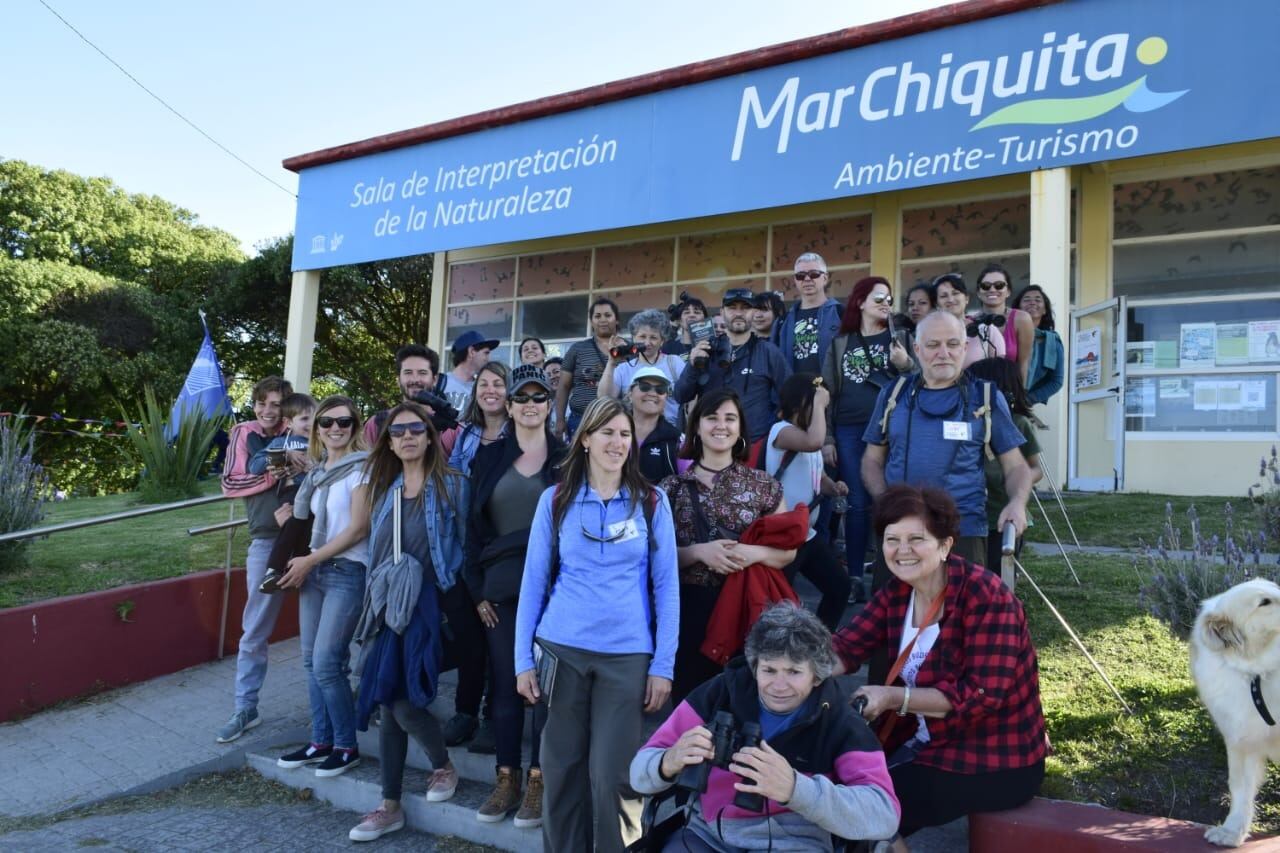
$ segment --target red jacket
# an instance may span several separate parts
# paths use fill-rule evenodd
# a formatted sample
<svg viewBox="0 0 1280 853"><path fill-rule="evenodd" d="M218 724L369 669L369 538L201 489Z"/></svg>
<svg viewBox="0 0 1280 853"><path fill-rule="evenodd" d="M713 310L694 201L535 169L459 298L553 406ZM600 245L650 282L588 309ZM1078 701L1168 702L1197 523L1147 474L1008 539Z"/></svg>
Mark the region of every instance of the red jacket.
<svg viewBox="0 0 1280 853"><path fill-rule="evenodd" d="M707 657L722 666L742 649L746 635L763 610L770 605L784 599L799 603L799 599L780 569L757 563L727 577L721 589L707 627L705 638L700 650ZM810 524L808 507L801 503L794 510L759 517L741 534L740 544L759 545L785 550L800 548L806 540Z"/></svg>

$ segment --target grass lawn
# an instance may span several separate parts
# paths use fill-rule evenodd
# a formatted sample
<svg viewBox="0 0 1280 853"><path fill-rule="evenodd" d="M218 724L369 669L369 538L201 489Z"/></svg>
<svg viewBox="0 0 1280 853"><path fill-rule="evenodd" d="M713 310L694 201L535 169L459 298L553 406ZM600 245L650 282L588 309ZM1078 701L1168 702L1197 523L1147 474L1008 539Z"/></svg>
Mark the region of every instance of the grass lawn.
<svg viewBox="0 0 1280 853"><path fill-rule="evenodd" d="M1226 524L1225 506L1229 501L1233 508L1236 534L1256 528L1254 511L1244 498L1204 497L1185 497L1146 493L1102 494L1066 492L1062 498L1081 544L1131 548L1140 547L1139 538L1153 545L1162 531L1167 503L1172 504L1174 525L1180 529L1184 548L1190 547L1190 522L1187 512L1193 504L1200 519L1202 536L1224 535ZM1049 528L1050 523L1068 548L1074 543L1057 503L1047 491L1039 495L1046 513L1041 513L1033 498L1027 507L1035 523L1026 534L1029 541L1050 543L1054 541Z"/></svg>
<svg viewBox="0 0 1280 853"><path fill-rule="evenodd" d="M1075 630L1135 712L1128 717L1033 589L1020 576L1017 591L1025 606L1039 656L1042 697L1054 753L1049 760L1043 794L1050 797L1099 803L1133 812L1215 823L1225 818L1227 790L1225 747L1196 694L1189 672L1187 645L1141 609L1137 597L1139 582L1128 556L1079 555L1072 558L1084 586L1076 587L1061 558L1030 557L1025 566ZM1280 774L1272 774L1258 798L1257 832L1280 833Z"/></svg>
<svg viewBox="0 0 1280 853"><path fill-rule="evenodd" d="M0 574L0 609L50 598L111 588L138 582L177 576L224 565L227 536L224 532L188 537L187 528L227 521L233 503L237 519L243 516L243 503L237 502L223 502L86 528L32 541L27 550L27 568ZM76 499L49 505L45 525L104 515L138 507L132 494ZM248 539L243 525L233 535L232 565L242 565ZM217 494L217 483L204 484L204 494Z"/></svg>

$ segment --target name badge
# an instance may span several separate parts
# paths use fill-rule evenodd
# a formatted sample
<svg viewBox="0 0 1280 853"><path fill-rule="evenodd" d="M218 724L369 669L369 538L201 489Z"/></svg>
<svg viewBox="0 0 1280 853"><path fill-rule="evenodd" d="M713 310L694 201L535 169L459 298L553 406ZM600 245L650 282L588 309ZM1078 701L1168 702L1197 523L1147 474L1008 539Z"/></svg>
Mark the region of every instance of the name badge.
<svg viewBox="0 0 1280 853"><path fill-rule="evenodd" d="M944 438L948 440L967 441L971 438L971 423L962 421L944 421Z"/></svg>
<svg viewBox="0 0 1280 853"><path fill-rule="evenodd" d="M628 541L635 538L639 535L638 527L634 519L629 519L625 521L616 523L609 526L609 538L618 537L615 541L619 543Z"/></svg>

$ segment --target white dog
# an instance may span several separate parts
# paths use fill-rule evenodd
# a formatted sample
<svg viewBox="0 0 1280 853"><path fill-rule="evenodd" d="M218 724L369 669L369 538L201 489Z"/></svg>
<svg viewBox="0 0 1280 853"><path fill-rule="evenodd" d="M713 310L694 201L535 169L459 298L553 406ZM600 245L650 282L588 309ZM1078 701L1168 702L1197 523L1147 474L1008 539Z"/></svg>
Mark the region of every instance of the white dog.
<svg viewBox="0 0 1280 853"><path fill-rule="evenodd" d="M1190 647L1191 671L1201 698L1225 741L1228 756L1230 809L1224 824L1206 830L1205 838L1214 844L1231 847L1240 846L1248 835L1254 815L1254 798L1265 777L1267 759L1280 764L1280 586L1257 578L1240 584L1203 602L1192 633Z"/></svg>

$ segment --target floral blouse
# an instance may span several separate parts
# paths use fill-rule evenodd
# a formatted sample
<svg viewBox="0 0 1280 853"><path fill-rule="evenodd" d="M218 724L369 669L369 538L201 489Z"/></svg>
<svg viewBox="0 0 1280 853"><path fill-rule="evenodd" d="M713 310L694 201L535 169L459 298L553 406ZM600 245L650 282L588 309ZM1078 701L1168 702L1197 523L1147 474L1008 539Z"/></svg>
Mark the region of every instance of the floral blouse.
<svg viewBox="0 0 1280 853"><path fill-rule="evenodd" d="M697 488L700 504L710 525L720 529L726 538L737 538L757 518L772 513L782 501L783 491L781 484L764 471L736 463L715 475L712 486L708 487L696 479L694 465L682 473L666 477L659 485L667 494L671 503L676 530L676 543L680 548L696 544L693 504L686 483L693 482ZM720 586L725 578L699 562L680 568L680 583L703 586Z"/></svg>

